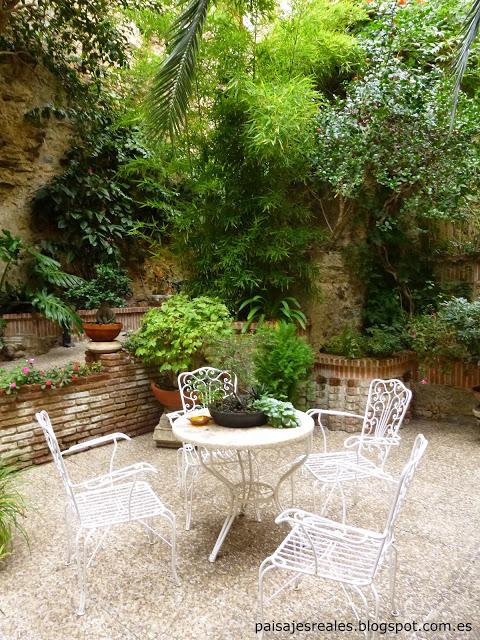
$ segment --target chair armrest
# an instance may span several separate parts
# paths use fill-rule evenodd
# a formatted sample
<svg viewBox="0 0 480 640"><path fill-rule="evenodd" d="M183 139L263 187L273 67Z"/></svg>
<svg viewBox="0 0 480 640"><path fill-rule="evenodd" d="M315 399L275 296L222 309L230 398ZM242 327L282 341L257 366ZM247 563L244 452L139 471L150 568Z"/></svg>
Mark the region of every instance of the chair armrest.
<svg viewBox="0 0 480 640"><path fill-rule="evenodd" d="M322 414L329 415L340 416L351 417L361 419L365 418L364 417L364 415L356 414L349 412L341 411L337 410L315 409L311 410L309 410L317 413L321 416Z"/></svg>
<svg viewBox="0 0 480 640"><path fill-rule="evenodd" d="M158 473L157 469L152 465L144 462L140 462L111 472L111 473L101 475L79 483L72 485L75 488L81 488L90 489L101 488L118 481L122 481L137 474L146 473Z"/></svg>
<svg viewBox="0 0 480 640"><path fill-rule="evenodd" d="M344 447L349 448L357 447L361 440L363 446L370 447L374 447L379 448L383 447L396 446L400 444L401 439L399 435L384 437L379 437L372 435L354 435L348 437L344 442Z"/></svg>
<svg viewBox="0 0 480 640"><path fill-rule="evenodd" d="M118 432L117 433L109 434L95 438L76 444L65 450L61 452L61 456L69 455L85 449L103 444L109 442L113 442L115 443L119 440L132 440L128 435Z"/></svg>
<svg viewBox="0 0 480 640"><path fill-rule="evenodd" d="M343 540L348 540L348 544L362 544L369 539L379 539L383 538L385 534L370 530L355 527L331 520L322 516L296 508L292 508L284 511L275 519L276 524L286 522L293 526L300 526L316 533L323 533L334 539Z"/></svg>
<svg viewBox="0 0 480 640"><path fill-rule="evenodd" d="M328 415L343 416L352 417L360 419L364 419L364 416L347 412L333 410L319 409L313 408L306 411L307 414L313 418L318 417L318 425L321 431L322 436L323 440L323 452L326 453L328 448L327 443L327 433L323 424L321 420L322 415Z"/></svg>

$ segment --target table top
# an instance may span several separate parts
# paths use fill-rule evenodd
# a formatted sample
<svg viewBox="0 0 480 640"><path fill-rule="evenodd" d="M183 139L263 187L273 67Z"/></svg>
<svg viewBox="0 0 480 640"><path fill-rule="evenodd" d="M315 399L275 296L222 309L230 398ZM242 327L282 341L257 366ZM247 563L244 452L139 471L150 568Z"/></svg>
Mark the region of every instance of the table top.
<svg viewBox="0 0 480 640"><path fill-rule="evenodd" d="M199 427L192 426L188 420L187 415L179 417L173 424L172 429L174 435L179 441L204 447L208 449L234 449L239 450L271 448L303 440L310 436L314 429L314 421L310 416L303 412L297 410L300 426L293 428L280 429L267 426L244 428L231 428L219 426L214 423ZM197 413L208 414L208 410L192 411L189 415Z"/></svg>

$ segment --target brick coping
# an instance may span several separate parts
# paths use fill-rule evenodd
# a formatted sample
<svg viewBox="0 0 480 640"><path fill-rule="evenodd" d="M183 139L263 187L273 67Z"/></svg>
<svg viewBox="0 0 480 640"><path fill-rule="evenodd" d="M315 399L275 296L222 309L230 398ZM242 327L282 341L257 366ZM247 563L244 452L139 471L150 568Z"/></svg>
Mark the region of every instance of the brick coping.
<svg viewBox="0 0 480 640"><path fill-rule="evenodd" d="M399 364L416 360L416 354L412 350L394 355L381 358L377 357L347 358L349 357L323 353L321 352L316 355L315 365L326 365L354 367L356 368L377 367L381 368L398 365Z"/></svg>

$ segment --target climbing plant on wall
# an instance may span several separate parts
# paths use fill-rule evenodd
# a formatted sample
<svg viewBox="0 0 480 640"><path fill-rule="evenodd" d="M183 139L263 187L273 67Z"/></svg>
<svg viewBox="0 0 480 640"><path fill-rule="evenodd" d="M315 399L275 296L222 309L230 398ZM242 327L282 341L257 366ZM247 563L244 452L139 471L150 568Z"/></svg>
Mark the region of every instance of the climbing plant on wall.
<svg viewBox="0 0 480 640"><path fill-rule="evenodd" d="M338 96L318 112L315 160L317 174L338 206L337 229L356 220L367 230L363 246L358 251L356 264L368 286L365 319L367 325L392 323L401 312L413 313L434 302L438 289L433 283L432 264L435 220L467 220L479 202L480 155L477 141L480 130L480 112L477 98L478 78L470 77L469 94L461 94L455 127L450 133L451 88L449 78L449 66L457 41L455 26L460 20L456 3L434 2L424 4L411 3L407 6L372 4L370 21L360 34L360 42L366 57L364 69L347 85L345 97Z"/></svg>

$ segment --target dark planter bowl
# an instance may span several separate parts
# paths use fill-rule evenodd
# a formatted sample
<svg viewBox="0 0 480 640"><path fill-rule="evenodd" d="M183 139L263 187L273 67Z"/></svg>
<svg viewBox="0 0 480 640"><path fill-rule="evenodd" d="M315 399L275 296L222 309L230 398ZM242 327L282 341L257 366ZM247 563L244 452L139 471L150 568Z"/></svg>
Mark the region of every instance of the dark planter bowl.
<svg viewBox="0 0 480 640"><path fill-rule="evenodd" d="M98 323L83 323L82 326L85 333L93 342L112 342L119 334L122 328L122 323L96 324Z"/></svg>
<svg viewBox="0 0 480 640"><path fill-rule="evenodd" d="M180 392L178 389L173 389L169 390L158 387L154 382L151 382L151 389L153 394L158 401L165 407L170 410L178 410L182 408L182 404Z"/></svg>
<svg viewBox="0 0 480 640"><path fill-rule="evenodd" d="M250 412L240 412L222 411L209 406L209 411L211 416L217 425L234 428L247 428L261 426L267 424L267 418L266 414L260 411Z"/></svg>
<svg viewBox="0 0 480 640"><path fill-rule="evenodd" d="M472 387L472 389L471 389L477 401L480 401L480 385L479 385Z"/></svg>

